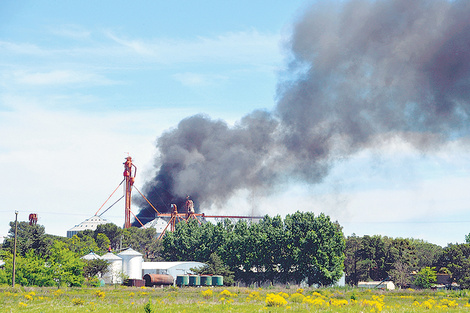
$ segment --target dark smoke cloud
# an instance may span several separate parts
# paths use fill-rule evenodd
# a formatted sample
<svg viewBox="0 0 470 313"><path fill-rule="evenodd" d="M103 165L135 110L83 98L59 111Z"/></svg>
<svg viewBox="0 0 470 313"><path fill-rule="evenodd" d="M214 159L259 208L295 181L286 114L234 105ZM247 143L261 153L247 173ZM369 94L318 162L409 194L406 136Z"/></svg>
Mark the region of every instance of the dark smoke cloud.
<svg viewBox="0 0 470 313"><path fill-rule="evenodd" d="M160 154L156 162L157 174L143 189L153 203L159 204L159 210L168 211L168 203L183 203L186 195L190 195L197 205L206 206L214 204L221 205L240 189L266 193L282 182L294 178L310 183L320 183L336 160L349 156L360 150L397 136L424 150L437 147L449 140L468 135L470 106L470 1L417 0L361 1L337 2L316 2L296 24L288 46L292 59L279 84L277 105L273 112L256 111L246 116L235 127L229 127L225 122L198 115L183 119L176 128L162 135L156 143ZM139 217L150 216L143 203Z"/></svg>

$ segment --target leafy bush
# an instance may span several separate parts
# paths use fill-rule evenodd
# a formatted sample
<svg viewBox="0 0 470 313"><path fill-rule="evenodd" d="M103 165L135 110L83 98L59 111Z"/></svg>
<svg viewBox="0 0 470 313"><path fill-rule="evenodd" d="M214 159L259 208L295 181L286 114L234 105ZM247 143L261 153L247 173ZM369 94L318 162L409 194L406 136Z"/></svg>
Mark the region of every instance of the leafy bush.
<svg viewBox="0 0 470 313"><path fill-rule="evenodd" d="M425 267L418 272L415 279L414 284L422 288L429 288L437 281L437 277L436 272L434 269L435 268Z"/></svg>

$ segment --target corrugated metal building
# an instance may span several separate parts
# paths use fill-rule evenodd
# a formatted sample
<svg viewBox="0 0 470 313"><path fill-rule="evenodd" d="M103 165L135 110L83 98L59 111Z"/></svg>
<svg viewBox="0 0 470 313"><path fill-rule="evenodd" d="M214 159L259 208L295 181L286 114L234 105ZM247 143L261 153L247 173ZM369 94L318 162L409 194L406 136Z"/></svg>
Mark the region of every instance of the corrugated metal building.
<svg viewBox="0 0 470 313"><path fill-rule="evenodd" d="M71 238L76 234L81 231L87 230L88 229L93 231L96 230L96 229L98 225L110 223L110 222L105 219L100 217L101 216L94 215L86 220L67 231L67 238Z"/></svg>
<svg viewBox="0 0 470 313"><path fill-rule="evenodd" d="M192 261L181 261L177 262L142 262L142 277L146 274L165 274L173 276L175 279L178 275L182 275L192 273L191 268L197 268L202 267L206 264L200 262Z"/></svg>

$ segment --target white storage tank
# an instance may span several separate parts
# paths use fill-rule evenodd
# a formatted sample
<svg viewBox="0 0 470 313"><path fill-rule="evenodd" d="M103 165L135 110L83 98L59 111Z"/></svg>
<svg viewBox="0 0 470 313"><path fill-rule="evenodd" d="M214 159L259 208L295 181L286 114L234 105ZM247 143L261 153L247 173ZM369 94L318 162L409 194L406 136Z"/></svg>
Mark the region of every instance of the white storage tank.
<svg viewBox="0 0 470 313"><path fill-rule="evenodd" d="M100 259L101 257L93 252L90 252L90 253L86 255L81 257L81 259L87 260L91 260Z"/></svg>
<svg viewBox="0 0 470 313"><path fill-rule="evenodd" d="M108 273L104 274L102 278L106 284L118 284L122 283L122 272L123 268L122 263L122 258L110 252L107 253L100 258L104 260L105 260L109 263L108 268Z"/></svg>
<svg viewBox="0 0 470 313"><path fill-rule="evenodd" d="M142 280L142 263L143 261L142 254L130 248L127 249L117 255L122 258L122 272L127 275L129 279L137 279Z"/></svg>

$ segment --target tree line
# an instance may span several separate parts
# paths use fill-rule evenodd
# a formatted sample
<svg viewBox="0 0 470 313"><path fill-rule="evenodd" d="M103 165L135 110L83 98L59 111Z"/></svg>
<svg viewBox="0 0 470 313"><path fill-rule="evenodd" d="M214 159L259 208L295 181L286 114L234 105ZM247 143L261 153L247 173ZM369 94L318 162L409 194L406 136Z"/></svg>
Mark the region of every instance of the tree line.
<svg viewBox="0 0 470 313"><path fill-rule="evenodd" d="M463 288L470 288L470 237L466 238L467 242L460 244L450 244L444 248L440 246L417 239L392 238L378 235L370 236L366 235L362 237L354 235L346 237L345 260L346 283L356 286L359 281L379 281L387 279L393 280L399 287L406 287L412 284L422 287L429 287L431 283L436 282L436 274L450 274L450 281L456 282ZM415 278L409 273L416 273Z"/></svg>
<svg viewBox="0 0 470 313"><path fill-rule="evenodd" d="M392 238L378 235L361 237L354 235L345 238L340 225L323 214L316 216L312 213L297 212L283 218L266 216L257 223L242 221L234 222L227 220L216 223L199 223L195 220L179 223L174 232L168 232L162 240L156 240L156 229L131 228L123 229L113 224L99 225L95 231L85 230L70 238L48 235L43 226L18 222L16 282L22 285L50 286L63 284L73 286L96 283L96 274L105 272L105 264L85 261L79 258L92 251L100 255L110 250L116 253L123 249L130 247L142 253L146 261L198 261L208 264L206 268L198 270L202 273L222 274L226 282L241 281L247 284L257 283L298 283L304 280L307 284L328 285L335 283L344 273L347 284L356 285L360 281L378 281L390 279L402 288L418 282L420 286L427 287L434 281L437 273L445 273L464 288L470 288L470 234L466 238L467 243L453 244L443 247L417 239ZM0 250L0 257L6 264L0 272L0 284L11 284L14 234L14 222ZM417 273L413 279L410 275L411 271Z"/></svg>
<svg viewBox="0 0 470 313"><path fill-rule="evenodd" d="M214 253L233 274L235 280L250 284L256 282L286 283L290 282L297 283L304 281L309 285L330 285L338 281L343 274L345 241L340 225L336 222L332 222L329 217L323 214L316 216L312 213L297 212L286 216L284 220L280 216L272 217L266 216L257 223L251 223L243 220L233 223L229 220L215 224L206 222L201 225L195 220L190 220L186 223L179 223L174 232L167 233L163 239L163 255L165 259L173 261L188 260L207 262Z"/></svg>

